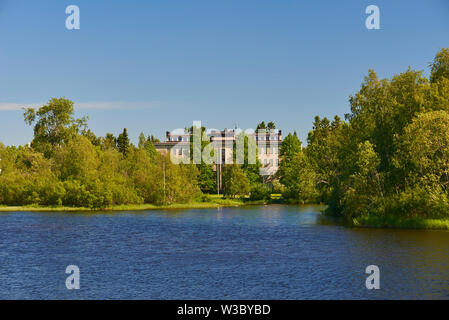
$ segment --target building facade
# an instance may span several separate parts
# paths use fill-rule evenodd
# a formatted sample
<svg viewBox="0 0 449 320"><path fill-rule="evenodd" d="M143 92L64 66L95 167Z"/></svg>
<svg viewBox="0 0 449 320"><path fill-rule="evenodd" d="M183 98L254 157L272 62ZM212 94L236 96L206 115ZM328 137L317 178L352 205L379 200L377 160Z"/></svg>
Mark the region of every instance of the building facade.
<svg viewBox="0 0 449 320"><path fill-rule="evenodd" d="M260 172L261 175L270 176L274 175L277 171L279 167L279 149L282 142L282 130L269 130L271 131L259 130L261 131L250 133L245 133L248 137L248 146L253 146L247 148L255 151L257 145L257 158L262 165ZM239 146L238 138L242 131L234 129L226 129L222 130L212 130L202 137L212 144L217 156L213 161L214 164L229 164L234 163L234 149L237 143L237 151ZM162 154L167 155L182 162L187 163L190 159L190 142L193 138L192 133L184 132L180 133L167 131L165 142L154 143L156 150Z"/></svg>

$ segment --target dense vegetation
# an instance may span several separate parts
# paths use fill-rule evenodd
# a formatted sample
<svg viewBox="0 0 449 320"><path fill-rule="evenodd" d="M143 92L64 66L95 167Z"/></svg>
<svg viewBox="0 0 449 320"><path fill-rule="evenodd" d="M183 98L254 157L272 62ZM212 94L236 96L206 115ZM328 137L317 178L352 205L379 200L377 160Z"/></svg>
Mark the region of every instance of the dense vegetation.
<svg viewBox="0 0 449 320"><path fill-rule="evenodd" d="M290 135L286 138L282 147L283 159L279 173L280 180L284 187L283 196L291 201L310 202L323 202L328 204L327 213L351 221L367 221L368 217L373 221L382 219L449 218L449 49L443 49L436 56L431 66L430 80L424 77L421 71L408 70L389 79L379 79L374 71L370 70L359 92L350 97L350 113L346 114L344 122L337 115L332 121L316 117L312 131L308 134L307 147L301 151L296 135Z"/></svg>
<svg viewBox="0 0 449 320"><path fill-rule="evenodd" d="M30 145L6 147L0 143L0 205L13 206L24 206L28 205L103 208L114 206L144 204L166 205L196 201L210 201L206 194L217 193L216 175L212 164L201 163L196 165L184 164L173 164L170 159L158 153L153 143L159 141L152 136L140 135L137 147L130 143L126 127L117 137L110 133L103 137L97 137L87 126L87 118L74 119L74 103L64 98L54 98L37 110L30 108L24 111L25 122L34 127L34 137ZM266 199L270 198L270 189L263 184L262 177L258 174L261 163L249 164L247 152L248 137L243 134L237 139L244 139L245 148L244 163L240 165L224 165L222 172L223 191L226 198L245 198L251 193L251 200ZM201 147L204 151L210 142L203 141ZM185 130L201 130L193 127ZM274 128L274 123L269 123L270 128Z"/></svg>
<svg viewBox="0 0 449 320"><path fill-rule="evenodd" d="M183 203L193 199L199 192L197 179L199 171L193 166L172 164L157 153L153 144L154 137L140 136L138 148L130 144L126 128L117 138L108 133L105 138L95 136L86 126L86 119L73 119L73 102L62 98L51 100L37 111L28 108L25 113L25 119L30 125L34 123L34 138L30 146L10 147L0 146L1 169L0 180L0 203L4 205L24 205L35 204L45 206L61 205L68 206L102 208L114 205L151 203L158 204Z"/></svg>
<svg viewBox="0 0 449 320"><path fill-rule="evenodd" d="M389 79L379 79L374 71L370 70L357 93L350 97L350 111L343 120L337 116L331 121L317 116L307 139L307 146L303 147L295 132L285 137L280 149L280 167L276 176L268 179L259 175L260 162L248 164L248 137L244 133L238 137L245 145L244 164L224 165L222 169L223 194L227 198L247 197L253 200L269 201L272 193L282 193L282 199L287 202L321 202L328 205L327 213L356 223L387 221L398 219L448 219L449 213L449 49L442 49L432 62L429 80L421 72L410 69ZM54 98L38 110L28 109L24 112L25 121L34 127L34 138L30 146L6 147L0 143L0 205L75 206L101 208L117 205L138 204L163 204L184 203L199 199L207 202L207 194L216 193L216 173L213 165L202 162L194 165L174 164L156 151L153 143L157 141L154 137L141 134L137 147L130 143L126 129L117 137L109 133L104 137L97 137L87 126L87 118L75 119L73 102L64 98ZM260 122L256 129L275 130L275 123ZM201 147L205 151L210 143L203 140ZM191 128L185 130L200 130L203 135L206 128Z"/></svg>

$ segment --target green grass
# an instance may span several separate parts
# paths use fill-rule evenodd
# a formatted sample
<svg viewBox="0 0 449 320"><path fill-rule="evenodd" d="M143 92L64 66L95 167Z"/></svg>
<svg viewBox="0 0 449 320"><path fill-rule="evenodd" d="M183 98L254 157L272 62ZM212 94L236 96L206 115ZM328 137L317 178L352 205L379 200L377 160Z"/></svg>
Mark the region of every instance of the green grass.
<svg viewBox="0 0 449 320"><path fill-rule="evenodd" d="M449 219L436 219L414 218L381 217L371 216L361 217L353 219L351 226L356 227L386 228L407 229L421 229L444 230L449 230Z"/></svg>
<svg viewBox="0 0 449 320"><path fill-rule="evenodd" d="M178 203L167 205L141 204L131 205L120 205L103 208L72 207L58 206L40 206L36 205L22 206L0 206L0 212L19 212L17 211L50 212L60 211L69 212L96 211L136 211L147 210L170 209L187 209L208 208L212 208L258 204L260 202L252 202L245 199L226 199L221 196L223 195L212 195L208 197L206 201L198 201L186 203Z"/></svg>
<svg viewBox="0 0 449 320"><path fill-rule="evenodd" d="M137 205L121 205L100 209L81 207L67 207L61 206L47 207L34 205L26 206L0 206L0 212L23 212L27 211L38 212L84 212L107 211L135 211L154 210L177 209L190 209L213 208L249 205L256 205L265 204L265 201L250 201L246 198L226 199L221 195L208 195L204 201L198 201L180 204L160 205L147 204ZM352 227L373 228L417 229L449 230L449 219L433 219L415 218L403 219L405 218L389 217L366 216L353 219L348 225ZM328 224L335 224L334 219L330 222L326 220Z"/></svg>

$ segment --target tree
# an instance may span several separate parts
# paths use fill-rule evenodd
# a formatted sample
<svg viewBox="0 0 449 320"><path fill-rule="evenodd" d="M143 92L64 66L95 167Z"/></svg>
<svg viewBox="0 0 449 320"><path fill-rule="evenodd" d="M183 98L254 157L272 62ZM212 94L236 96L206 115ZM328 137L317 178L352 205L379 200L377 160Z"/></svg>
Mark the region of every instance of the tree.
<svg viewBox="0 0 449 320"><path fill-rule="evenodd" d="M146 138L144 133L142 131L139 136L138 148L144 148L144 147L146 143Z"/></svg>
<svg viewBox="0 0 449 320"><path fill-rule="evenodd" d="M227 197L234 198L237 196L245 196L250 192L251 188L250 182L246 175L239 165L235 164L230 164L228 165L224 165L223 170L223 182L224 196Z"/></svg>
<svg viewBox="0 0 449 320"><path fill-rule="evenodd" d="M216 175L214 171L213 170L212 165L205 164L203 161L202 163L197 165L197 167L199 171L198 181L198 185L200 189L203 193L215 193L216 191Z"/></svg>
<svg viewBox="0 0 449 320"><path fill-rule="evenodd" d="M343 206L343 215L349 218L366 215L370 213L378 204L379 206L378 200L384 196L384 183L383 175L378 170L380 163L379 155L375 152L373 146L368 140L358 145L357 150L356 162L352 173L349 178L349 182L348 186L345 190L342 198Z"/></svg>
<svg viewBox="0 0 449 320"><path fill-rule="evenodd" d="M287 163L284 164L288 165L288 163L292 161L296 154L298 154L302 149L302 144L297 135L296 130L293 135L290 133L285 137L280 147L280 156L283 158L281 159Z"/></svg>
<svg viewBox="0 0 449 320"><path fill-rule="evenodd" d="M70 179L75 179L84 181L98 177L97 176L96 171L99 164L98 156L95 148L87 138L81 135L71 137L64 146L55 151L53 159L54 170L62 181Z"/></svg>
<svg viewBox="0 0 449 320"><path fill-rule="evenodd" d="M301 203L314 202L318 195L318 190L316 187L316 174L309 164L303 152L297 152L294 156L290 164L283 167L283 174L281 182L285 187L282 194L283 198L291 202Z"/></svg>
<svg viewBox="0 0 449 320"><path fill-rule="evenodd" d="M101 138L96 136L89 128L87 131L85 129L82 133L82 135L89 139L90 142L95 146L100 146L101 144Z"/></svg>
<svg viewBox="0 0 449 320"><path fill-rule="evenodd" d="M233 150L233 158L240 161L241 168L246 175L250 182L250 185L253 186L263 182L260 173L260 169L262 165L258 158L258 152L257 143L254 137L243 132L238 135L236 139L236 143ZM237 154L237 146L243 145L243 159L236 159L242 156ZM250 151L255 154L251 155Z"/></svg>
<svg viewBox="0 0 449 320"><path fill-rule="evenodd" d="M111 133L107 133L105 137L102 139L102 143L105 149L115 148L116 150L117 146L117 138Z"/></svg>
<svg viewBox="0 0 449 320"><path fill-rule="evenodd" d="M449 113L445 111L435 111L418 115L404 130L404 134L397 138L399 150L395 158L395 164L398 170L402 170L409 183L415 184L424 182L429 183L435 182L441 185L445 189L449 188Z"/></svg>
<svg viewBox="0 0 449 320"><path fill-rule="evenodd" d="M62 98L53 98L48 103L37 110L30 108L25 109L24 115L24 119L27 124L31 126L34 122L34 138L31 145L35 149L44 153L47 158L50 157L54 147L63 144L73 134L78 134L81 129L86 127L87 117L79 119L74 118L74 103L68 99Z"/></svg>
<svg viewBox="0 0 449 320"><path fill-rule="evenodd" d="M117 139L117 147L119 151L120 152L126 157L129 151L130 145L129 137L128 136L127 130L125 127L123 131L121 134L120 133Z"/></svg>
<svg viewBox="0 0 449 320"><path fill-rule="evenodd" d="M270 130L275 130L276 128L275 123L271 121L267 124L267 129Z"/></svg>
<svg viewBox="0 0 449 320"><path fill-rule="evenodd" d="M265 122L263 121L257 125L256 130L257 131L261 130L265 130L266 128Z"/></svg>
<svg viewBox="0 0 449 320"><path fill-rule="evenodd" d="M198 171L198 185L202 193L212 193L216 192L216 179L215 174L213 170L213 164L205 162L202 155L209 150L210 144L206 131L206 127L202 126L201 128L194 126L185 129L185 131L191 134L189 150L190 156L190 161L194 162L198 161L200 163L196 163L196 168ZM201 139L201 145L194 144L194 140L193 135L198 135ZM209 156L214 158L214 151L212 150ZM198 157L199 154L200 160ZM194 156L196 153L196 157Z"/></svg>
<svg viewBox="0 0 449 320"><path fill-rule="evenodd" d="M449 154L446 149L448 141L449 82L447 78L448 52L446 48L438 53L433 63L430 81L421 72L410 69L389 79L379 79L374 71L370 70L359 92L350 97L351 112L346 115L347 122L343 122L337 117L331 122L325 118L316 117L312 131L308 134L308 143L305 153L306 159L315 172L320 197L328 206L327 212L349 219L356 218L361 215L375 215L382 218L390 216L413 217L438 217L446 215L449 210L448 189L448 165ZM286 189L293 184L288 180Z"/></svg>
<svg viewBox="0 0 449 320"><path fill-rule="evenodd" d="M152 136L148 136L148 138L145 137L144 133L142 133L139 135L139 139L138 148L146 150L150 157L153 158L156 156L157 152L157 151L153 143L156 139Z"/></svg>
<svg viewBox="0 0 449 320"><path fill-rule="evenodd" d="M449 48L443 48L437 53L433 62L430 66L431 68L430 83L434 83L438 82L441 78L449 79Z"/></svg>
<svg viewBox="0 0 449 320"><path fill-rule="evenodd" d="M276 174L281 184L286 185L288 180L286 181L287 173L292 165L295 165L294 160L295 162L296 157L301 151L301 146L302 146L301 142L297 136L296 130L293 135L290 133L285 137L280 147L279 151L280 160L279 164L279 168Z"/></svg>

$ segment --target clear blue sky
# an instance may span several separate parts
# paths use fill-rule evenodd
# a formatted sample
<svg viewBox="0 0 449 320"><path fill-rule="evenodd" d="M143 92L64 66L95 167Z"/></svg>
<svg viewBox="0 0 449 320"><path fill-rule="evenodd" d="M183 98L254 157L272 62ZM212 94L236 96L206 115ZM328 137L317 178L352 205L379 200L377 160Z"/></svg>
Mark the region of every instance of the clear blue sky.
<svg viewBox="0 0 449 320"><path fill-rule="evenodd" d="M19 105L43 103L52 97L64 96L78 103L77 116L88 114L90 127L100 136L108 132L117 134L126 126L134 142L141 131L163 137L165 131L192 125L192 120L200 120L209 128L230 128L236 124L243 129L254 128L260 120L273 121L286 133L297 129L301 139L305 138L315 115L331 117L336 114L342 116L349 110L348 96L358 90L368 69L372 68L383 78L405 71L408 66L428 73L428 64L440 48L449 46L449 0L411 1L350 0L340 1L235 0L143 1L58 0L44 1L0 0L0 140L6 144L25 144L32 139L32 130L25 125ZM65 7L71 4L79 5L81 13L81 30L70 31L65 28ZM372 3L380 7L381 30L366 30L365 25L365 8Z"/></svg>

